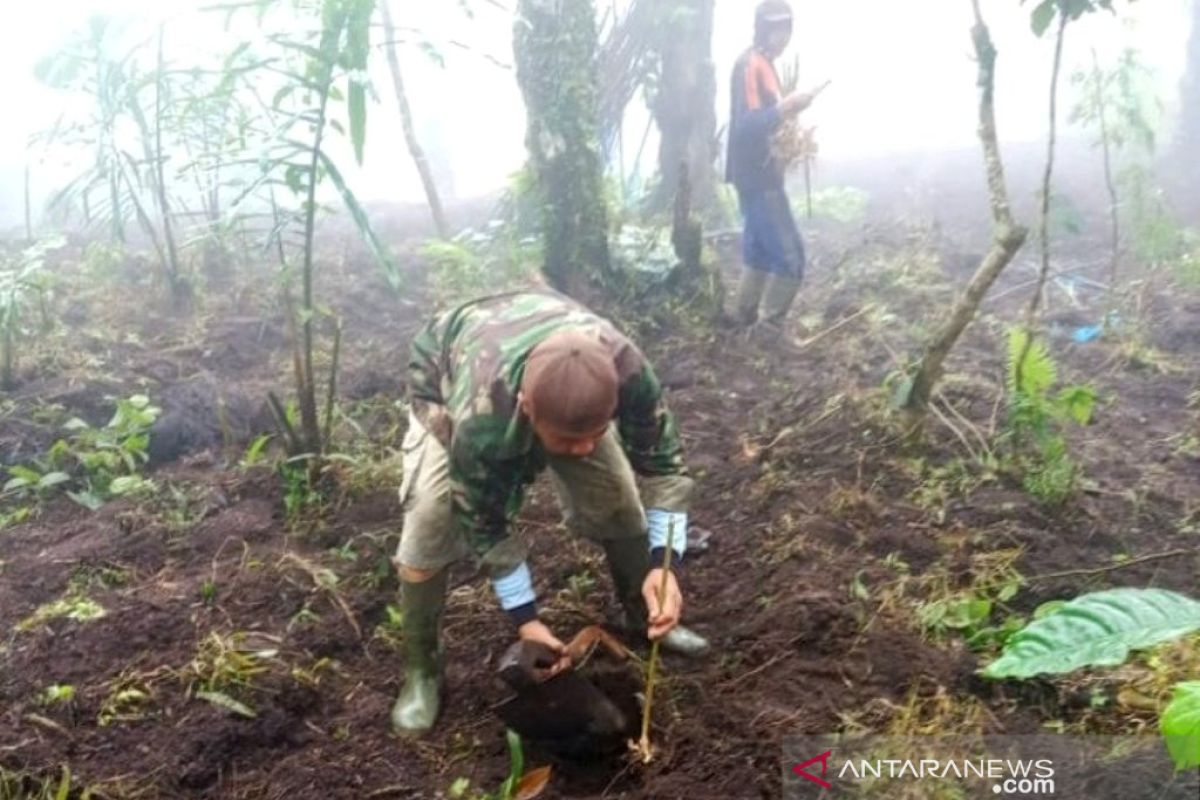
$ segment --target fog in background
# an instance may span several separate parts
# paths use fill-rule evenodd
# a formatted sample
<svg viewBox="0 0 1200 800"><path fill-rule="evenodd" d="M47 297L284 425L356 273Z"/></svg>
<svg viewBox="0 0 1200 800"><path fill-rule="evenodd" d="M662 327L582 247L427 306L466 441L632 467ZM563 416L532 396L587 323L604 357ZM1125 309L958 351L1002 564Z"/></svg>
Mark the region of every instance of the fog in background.
<svg viewBox="0 0 1200 800"><path fill-rule="evenodd" d="M972 20L969 0L796 0L796 34L784 60L798 56L804 85L834 81L803 120L817 126L822 165L849 164L868 157L877 169L895 167L900 181L914 153L976 149L977 96L969 30ZM452 0L392 1L396 24L404 29L400 56L417 130L446 196L464 198L500 189L524 161L524 110L511 66L512 11L475 0L471 16ZM47 0L36 4L12 4L0 35L0 63L10 109L0 130L0 227L9 228L23 221L23 172L30 163L35 210L78 169L86 155L27 147L30 136L79 106L80 100L42 86L33 75L34 63L66 42L95 13L128 19L130 42L152 39L159 20L166 20L168 58L175 66L218 58L236 43L240 31L224 31L222 15L199 12L199 0ZM1091 46L1108 62L1125 47L1136 47L1154 74L1166 111L1162 140L1169 138L1190 26L1189 4L1184 0L1157 0L1121 6L1120 18L1101 13L1069 27L1064 59L1062 123L1071 104L1070 72L1091 63ZM998 48L997 109L1001 137L1011 151L1027 154L1045 136L1053 30L1039 41L1028 28L1031 3L1021 6L1017 0L984 0L983 9ZM377 50L371 73L378 101L370 107L365 167L353 167L348 145L340 142L347 179L363 201L420 202L423 196L403 140L395 98L382 50ZM728 117L728 75L733 62L750 41L755 0L717 0L714 48L718 82L719 125ZM628 171L646 131L645 109L633 108L622 136ZM641 173L650 173L656 148L652 132L644 147ZM619 13L625 2L596 1L603 18ZM420 43L426 41L445 59L442 66L427 55ZM1066 127L1065 139L1089 137Z"/></svg>

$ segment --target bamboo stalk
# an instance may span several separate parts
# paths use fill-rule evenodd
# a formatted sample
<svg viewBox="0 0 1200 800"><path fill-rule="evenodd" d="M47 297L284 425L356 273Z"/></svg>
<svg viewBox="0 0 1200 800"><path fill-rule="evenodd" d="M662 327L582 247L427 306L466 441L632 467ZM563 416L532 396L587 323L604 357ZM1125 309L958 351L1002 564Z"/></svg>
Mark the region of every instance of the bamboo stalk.
<svg viewBox="0 0 1200 800"><path fill-rule="evenodd" d="M335 326L332 354L332 360L328 384L324 417L324 443L323 452L327 452L331 449L333 416L337 389L337 381L340 359L340 350L342 334L342 320L338 319Z"/></svg>

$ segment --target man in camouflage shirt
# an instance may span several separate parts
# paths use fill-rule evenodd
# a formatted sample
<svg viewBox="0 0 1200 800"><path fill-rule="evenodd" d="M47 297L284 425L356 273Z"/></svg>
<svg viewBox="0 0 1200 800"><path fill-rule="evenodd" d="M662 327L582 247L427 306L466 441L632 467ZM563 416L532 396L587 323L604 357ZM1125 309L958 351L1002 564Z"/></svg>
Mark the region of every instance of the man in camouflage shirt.
<svg viewBox="0 0 1200 800"><path fill-rule="evenodd" d="M555 670L569 665L563 644L539 618L524 543L509 531L530 482L548 466L569 526L604 547L628 628L678 652L697 656L707 649L707 641L678 624L683 599L672 571L667 571L668 591L660 605L661 564L669 537L676 566L685 551L688 506L694 485L685 467L678 433L653 370L637 347L606 321L559 294L547 290L506 294L469 302L431 321L414 340L409 368L410 426L404 442L404 479L400 494L406 516L395 561L401 578L406 654L405 685L392 711L393 728L416 736L432 728L440 707L441 671L439 623L446 590L446 566L473 555L489 576L498 599L524 639L542 642L563 656Z"/></svg>

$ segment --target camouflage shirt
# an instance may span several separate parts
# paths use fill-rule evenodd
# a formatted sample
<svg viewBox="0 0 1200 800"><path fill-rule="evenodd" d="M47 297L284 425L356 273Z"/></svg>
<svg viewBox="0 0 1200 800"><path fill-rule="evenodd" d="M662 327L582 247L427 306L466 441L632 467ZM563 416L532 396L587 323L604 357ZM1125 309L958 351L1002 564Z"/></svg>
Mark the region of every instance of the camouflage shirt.
<svg viewBox="0 0 1200 800"><path fill-rule="evenodd" d="M620 382L616 423L622 446L634 472L660 486L654 505L684 512L688 493L679 486L690 485L675 420L665 406L658 378L640 350L608 322L574 302L548 289L498 295L469 302L432 320L414 339L409 367L409 394L414 414L448 449L453 511L476 555L481 558L507 537L509 524L520 510L525 490L547 463L545 453L516 401L528 354L550 334L567 328L593 331L611 350Z"/></svg>

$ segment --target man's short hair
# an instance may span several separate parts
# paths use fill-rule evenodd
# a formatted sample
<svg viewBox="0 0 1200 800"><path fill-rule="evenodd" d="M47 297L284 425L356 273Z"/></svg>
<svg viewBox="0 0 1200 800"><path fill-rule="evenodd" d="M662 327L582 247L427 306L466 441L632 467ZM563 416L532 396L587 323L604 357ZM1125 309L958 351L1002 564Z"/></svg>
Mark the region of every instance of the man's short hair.
<svg viewBox="0 0 1200 800"><path fill-rule="evenodd" d="M555 332L533 348L527 359L520 390L535 420L565 434L591 434L603 428L615 415L618 403L618 375L611 351L595 336L576 329Z"/></svg>

